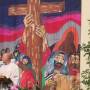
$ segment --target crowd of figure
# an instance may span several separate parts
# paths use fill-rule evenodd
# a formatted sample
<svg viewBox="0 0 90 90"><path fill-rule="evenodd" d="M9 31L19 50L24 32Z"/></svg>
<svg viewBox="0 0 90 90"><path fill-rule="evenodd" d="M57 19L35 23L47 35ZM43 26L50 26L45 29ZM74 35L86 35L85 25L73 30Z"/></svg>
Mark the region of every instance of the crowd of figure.
<svg viewBox="0 0 90 90"><path fill-rule="evenodd" d="M68 56L68 55L61 51L56 52L52 53L45 66L45 71L44 76L46 81L45 82L45 90L79 90L80 88L80 75L79 77L80 71L80 57L79 53L72 54ZM19 88L26 88L28 90L34 90L37 83L35 81L35 73L33 69L32 68L32 64L31 60L28 56L21 54L16 50L16 51L12 53L8 48L1 50L0 59L3 63L0 64L0 88L5 88L5 90L19 90ZM9 89L6 89L7 88Z"/></svg>
<svg viewBox="0 0 90 90"><path fill-rule="evenodd" d="M80 90L80 75L79 77L80 73L80 55L78 53L72 54L68 56L68 55L61 51L59 51L54 53L53 53L49 59L45 67L45 72L46 86L47 90Z"/></svg>
<svg viewBox="0 0 90 90"><path fill-rule="evenodd" d="M32 64L30 58L28 56L20 54L17 53L19 53L18 51L12 52L8 49L10 48L5 48L7 49L2 49L1 51L0 58L0 62L2 62L0 66L0 90L19 90L19 88L25 89L28 90L32 90L33 87L34 89L35 81L34 74L32 68ZM17 56L20 55L19 57Z"/></svg>

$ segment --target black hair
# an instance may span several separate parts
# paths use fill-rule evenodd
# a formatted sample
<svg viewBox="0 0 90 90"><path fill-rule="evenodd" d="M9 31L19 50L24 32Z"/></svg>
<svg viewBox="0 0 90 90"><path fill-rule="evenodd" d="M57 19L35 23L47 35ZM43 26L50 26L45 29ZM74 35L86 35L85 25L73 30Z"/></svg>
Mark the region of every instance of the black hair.
<svg viewBox="0 0 90 90"><path fill-rule="evenodd" d="M8 88L8 90L10 90L10 86L14 85L13 84L12 80L10 78L2 77L4 78L0 78L0 85L2 85L2 87L0 87L0 89L3 88Z"/></svg>
<svg viewBox="0 0 90 90"><path fill-rule="evenodd" d="M10 52L10 50L11 49L7 48L6 47L5 52Z"/></svg>
<svg viewBox="0 0 90 90"><path fill-rule="evenodd" d="M5 52L5 49L2 49L0 55L1 53L1 58Z"/></svg>

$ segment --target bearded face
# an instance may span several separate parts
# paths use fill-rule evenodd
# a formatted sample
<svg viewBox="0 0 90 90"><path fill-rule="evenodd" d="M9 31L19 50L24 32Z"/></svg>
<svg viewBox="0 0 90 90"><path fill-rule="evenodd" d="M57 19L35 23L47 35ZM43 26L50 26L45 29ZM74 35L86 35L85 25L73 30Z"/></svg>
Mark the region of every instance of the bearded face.
<svg viewBox="0 0 90 90"><path fill-rule="evenodd" d="M71 55L70 60L70 65L72 68L79 69L80 65L80 60L79 55Z"/></svg>
<svg viewBox="0 0 90 90"><path fill-rule="evenodd" d="M64 54L60 54L56 55L54 60L57 62L61 63L62 65L64 62Z"/></svg>
<svg viewBox="0 0 90 90"><path fill-rule="evenodd" d="M60 70L64 63L64 54L60 53L56 55L54 59L55 61L54 60L55 68L57 71L58 69L60 73Z"/></svg>

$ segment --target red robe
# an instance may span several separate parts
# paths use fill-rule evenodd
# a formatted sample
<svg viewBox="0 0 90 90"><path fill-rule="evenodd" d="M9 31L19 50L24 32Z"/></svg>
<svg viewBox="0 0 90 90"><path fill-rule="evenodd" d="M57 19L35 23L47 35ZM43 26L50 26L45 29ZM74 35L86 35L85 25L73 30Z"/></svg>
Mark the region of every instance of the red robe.
<svg viewBox="0 0 90 90"><path fill-rule="evenodd" d="M35 83L34 77L31 71L30 70L26 70L22 72L21 75L20 82L20 86L21 88L25 88L32 89Z"/></svg>

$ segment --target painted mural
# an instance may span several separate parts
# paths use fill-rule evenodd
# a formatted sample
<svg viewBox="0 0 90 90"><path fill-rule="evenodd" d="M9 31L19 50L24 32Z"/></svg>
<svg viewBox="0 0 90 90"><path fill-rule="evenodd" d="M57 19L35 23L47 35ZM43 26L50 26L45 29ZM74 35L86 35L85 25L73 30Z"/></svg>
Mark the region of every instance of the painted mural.
<svg viewBox="0 0 90 90"><path fill-rule="evenodd" d="M4 1L0 1L0 86L1 90L53 90L80 90L80 48L81 28L81 0L40 0L40 4L38 4L38 0L36 0L37 4L34 3L35 0L25 1L27 0L6 0L8 1L2 0ZM26 6L28 4L29 9L28 10ZM29 3L30 1L30 5L29 7Z"/></svg>

